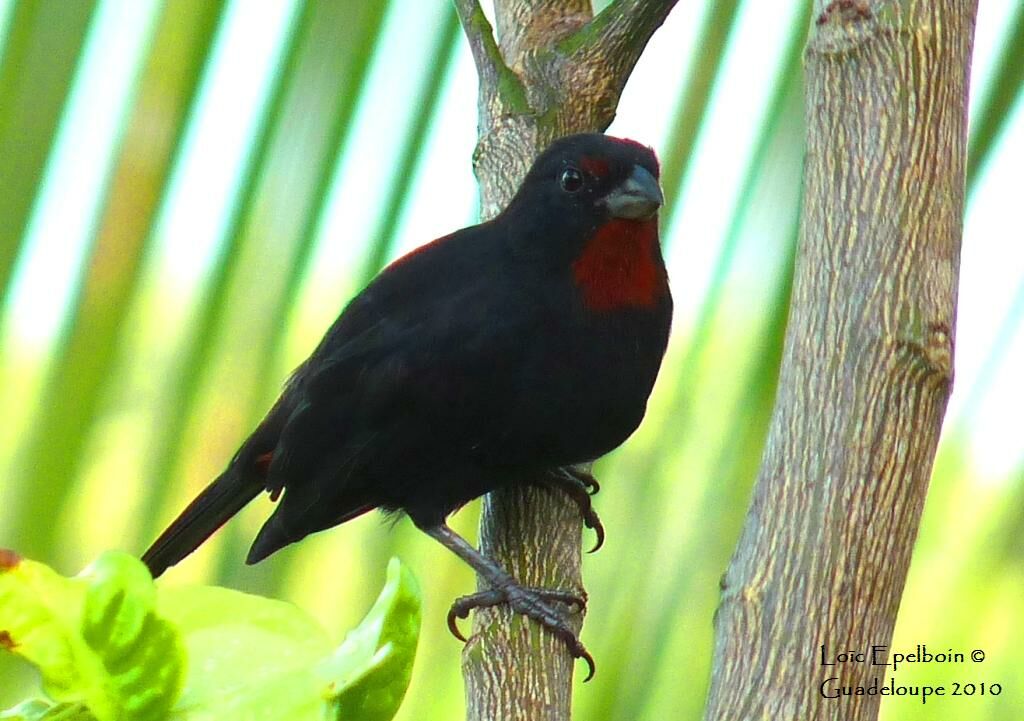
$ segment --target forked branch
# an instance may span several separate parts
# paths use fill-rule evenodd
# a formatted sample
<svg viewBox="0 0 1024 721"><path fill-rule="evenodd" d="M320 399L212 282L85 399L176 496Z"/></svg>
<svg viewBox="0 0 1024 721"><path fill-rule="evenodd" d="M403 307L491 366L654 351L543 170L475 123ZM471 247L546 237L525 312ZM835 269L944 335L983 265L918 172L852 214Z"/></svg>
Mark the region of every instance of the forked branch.
<svg viewBox="0 0 1024 721"><path fill-rule="evenodd" d="M616 0L595 17L585 26L560 42L558 48L576 68L580 77L588 77L598 72L611 76L622 83L617 86L620 91L653 34L664 22L678 0Z"/></svg>

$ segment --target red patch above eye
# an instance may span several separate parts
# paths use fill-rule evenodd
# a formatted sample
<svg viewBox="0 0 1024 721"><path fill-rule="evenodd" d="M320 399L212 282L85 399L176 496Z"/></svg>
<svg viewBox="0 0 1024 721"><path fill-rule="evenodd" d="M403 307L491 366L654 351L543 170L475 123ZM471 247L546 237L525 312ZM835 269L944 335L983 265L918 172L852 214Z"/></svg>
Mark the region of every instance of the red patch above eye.
<svg viewBox="0 0 1024 721"><path fill-rule="evenodd" d="M588 173L597 178L606 178L610 171L608 162L603 159L590 156L583 156L580 161L580 166Z"/></svg>
<svg viewBox="0 0 1024 721"><path fill-rule="evenodd" d="M621 146L641 151L644 155L648 156L653 163L654 168L657 170L659 166L657 159L654 154L653 149L637 141L627 138L616 138L608 136L610 140Z"/></svg>
<svg viewBox="0 0 1024 721"><path fill-rule="evenodd" d="M639 142L629 138L609 138L614 142L623 146L642 149L646 151L651 150L646 146Z"/></svg>

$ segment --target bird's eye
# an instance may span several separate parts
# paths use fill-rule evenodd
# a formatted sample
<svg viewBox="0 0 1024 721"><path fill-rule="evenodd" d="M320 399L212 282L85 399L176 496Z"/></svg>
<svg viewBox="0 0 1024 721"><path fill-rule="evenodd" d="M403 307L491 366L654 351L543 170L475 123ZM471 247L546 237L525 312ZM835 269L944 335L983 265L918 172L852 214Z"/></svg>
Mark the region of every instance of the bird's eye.
<svg viewBox="0 0 1024 721"><path fill-rule="evenodd" d="M562 171L560 178L560 184L563 190L569 193L574 193L578 191L583 187L584 181L582 173L576 167L569 167Z"/></svg>

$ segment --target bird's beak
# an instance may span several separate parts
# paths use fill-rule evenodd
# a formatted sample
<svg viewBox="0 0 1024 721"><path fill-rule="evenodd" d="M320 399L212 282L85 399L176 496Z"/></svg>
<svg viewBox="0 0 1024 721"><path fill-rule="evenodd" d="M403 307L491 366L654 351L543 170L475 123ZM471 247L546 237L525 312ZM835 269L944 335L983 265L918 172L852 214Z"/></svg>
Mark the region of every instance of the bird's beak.
<svg viewBox="0 0 1024 721"><path fill-rule="evenodd" d="M636 220L644 220L652 218L665 201L657 179L643 167L635 165L631 174L622 184L612 190L603 200L612 217Z"/></svg>

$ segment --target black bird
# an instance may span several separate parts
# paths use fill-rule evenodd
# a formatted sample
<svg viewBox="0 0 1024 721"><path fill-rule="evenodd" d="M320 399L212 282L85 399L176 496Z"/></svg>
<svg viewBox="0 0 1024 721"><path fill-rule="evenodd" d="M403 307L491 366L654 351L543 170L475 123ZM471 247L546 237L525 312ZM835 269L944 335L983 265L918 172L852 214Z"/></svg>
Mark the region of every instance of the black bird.
<svg viewBox="0 0 1024 721"><path fill-rule="evenodd" d="M557 140L538 157L509 206L492 220L437 239L391 264L349 303L310 356L294 372L272 409L237 451L225 470L190 504L142 557L155 577L183 559L259 493L266 491L278 505L255 539L246 563L256 563L284 546L378 508L407 514L415 525L466 560L492 587L452 608L463 617L470 607L504 601L565 639L576 656L591 659L552 602L572 595L526 588L446 526L446 517L467 502L491 490L541 477L572 492L590 525L597 525L585 489L591 480L570 467L599 457L621 444L640 424L668 341L672 303L659 243L657 211L662 202L655 153L636 142L585 133Z"/></svg>

